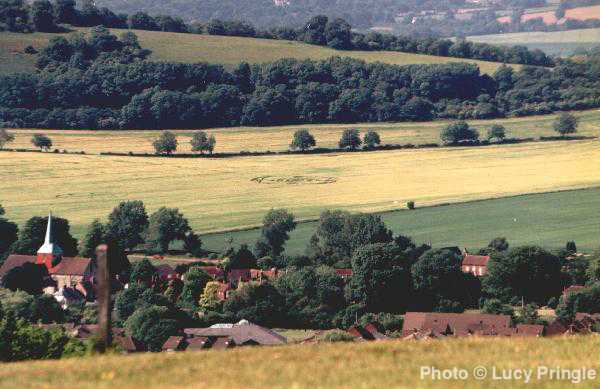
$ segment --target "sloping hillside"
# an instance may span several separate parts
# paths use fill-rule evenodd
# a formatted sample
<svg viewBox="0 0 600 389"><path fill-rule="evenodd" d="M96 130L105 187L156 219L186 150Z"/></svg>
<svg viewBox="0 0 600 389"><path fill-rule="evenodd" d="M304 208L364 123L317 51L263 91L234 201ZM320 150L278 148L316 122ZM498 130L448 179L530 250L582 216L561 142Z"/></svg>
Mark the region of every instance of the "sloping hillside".
<svg viewBox="0 0 600 389"><path fill-rule="evenodd" d="M380 52L342 51L290 41L188 34L146 31L135 31L139 38L142 46L153 51L152 59L158 61L169 61L190 63L197 62L208 62L229 65L234 65L244 61L251 63L263 63L285 58L310 59L324 59L334 56L346 56L372 62L381 62L400 65L413 64L429 64L455 62L466 62L478 64L483 72L492 73L499 67L499 63L444 57L384 51ZM5 33L0 33L0 73L34 69L35 56L22 53L24 48L31 45L37 49L42 48L55 34L36 33L32 34Z"/></svg>
<svg viewBox="0 0 600 389"><path fill-rule="evenodd" d="M58 361L31 362L0 365L0 388L38 389L42 388L145 389L206 388L247 389L294 388L298 389L385 388L444 389L531 388L559 389L573 386L582 389L597 388L597 380L584 379L575 386L570 379L551 379L547 376L538 376L538 367L569 369L600 369L600 360L597 356L600 340L598 336L581 337L539 338L472 338L437 340L421 342L400 340L369 343L327 344L235 349L226 351L208 351L177 353L146 354L130 356L109 356ZM466 369L467 379L432 380L428 375L421 377L421 368L432 366L441 369ZM493 369L532 369L534 374L528 384L523 380L497 381L492 378ZM473 378L475 367L486 373L477 380Z"/></svg>

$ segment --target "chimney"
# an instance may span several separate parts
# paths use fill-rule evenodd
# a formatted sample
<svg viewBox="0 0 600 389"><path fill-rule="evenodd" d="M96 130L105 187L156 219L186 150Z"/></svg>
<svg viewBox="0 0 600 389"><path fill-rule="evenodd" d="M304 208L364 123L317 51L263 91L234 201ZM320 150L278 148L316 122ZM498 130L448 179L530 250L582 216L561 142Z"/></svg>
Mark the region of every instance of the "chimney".
<svg viewBox="0 0 600 389"><path fill-rule="evenodd" d="M36 263L45 265L49 269L55 267L62 257L63 251L58 245L53 243L52 228L52 214L50 213L48 217L47 225L44 244L41 246L37 252L37 259Z"/></svg>

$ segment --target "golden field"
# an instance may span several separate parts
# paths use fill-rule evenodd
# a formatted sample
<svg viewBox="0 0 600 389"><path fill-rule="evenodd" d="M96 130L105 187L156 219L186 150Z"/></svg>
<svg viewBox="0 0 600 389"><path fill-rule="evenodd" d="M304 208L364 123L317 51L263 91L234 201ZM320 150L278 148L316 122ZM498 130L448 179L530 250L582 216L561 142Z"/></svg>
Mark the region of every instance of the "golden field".
<svg viewBox="0 0 600 389"><path fill-rule="evenodd" d="M186 159L143 157L110 157L91 155L65 155L50 153L0 152L0 180L3 184L0 197L9 217L20 223L35 215L44 215L50 210L70 220L78 235L92 219L105 217L119 201L131 199L143 200L150 213L161 206L178 207L187 216L196 230L202 233L256 226L270 208L289 208L300 220L315 218L325 209L339 209L368 212L404 209L406 201L413 200L419 207L430 205L596 186L600 185L600 140L562 142L543 142L501 146L385 151L365 153L339 153L323 155L296 155L210 159Z"/></svg>
<svg viewBox="0 0 600 389"><path fill-rule="evenodd" d="M188 63L207 62L232 66L244 61L250 63L264 63L286 58L322 60L334 56L349 57L370 62L380 62L397 65L420 64L434 64L454 62L465 62L477 64L483 73L491 74L502 64L493 62L386 51L340 51L293 41L274 40L162 32L133 30L138 36L142 47L152 50L151 60ZM30 71L34 70L35 56L23 54L24 47L31 45L39 50L45 46L51 38L60 34L37 33L24 34L0 32L0 73L20 71ZM124 30L112 30L114 34L120 35ZM518 69L521 65L512 65Z"/></svg>
<svg viewBox="0 0 600 389"><path fill-rule="evenodd" d="M440 143L439 134L449 121L435 121L431 122L339 124L300 125L267 127L242 127L211 129L206 131L216 136L217 144L214 152L266 151L280 151L289 149L294 132L300 128L306 128L315 136L318 147L335 148L344 130L348 128L358 128L364 133L369 130L374 130L379 133L384 144L410 144ZM154 153L152 143L160 133L152 130L140 131L133 130L121 131L54 130L17 129L9 131L16 136L15 141L7 146L13 148L32 148L31 138L34 133L45 133L53 140L53 148L90 153L97 153L110 151L119 152ZM503 124L507 130L507 136L523 138L556 135L551 126L557 115L544 115L519 118L469 121L470 125L478 129L483 139L486 135L487 129L494 124ZM579 120L578 135L593 136L600 136L600 110L573 112ZM195 130L174 130L178 138L178 152L191 153L190 141Z"/></svg>
<svg viewBox="0 0 600 389"><path fill-rule="evenodd" d="M52 388L105 389L173 389L178 388L209 389L292 389L371 389L462 389L527 388L560 389L571 387L586 389L598 387L598 378L585 380L575 385L568 379L550 379L536 374L538 367L570 369L600 369L600 360L597 351L600 346L600 338L596 336L583 337L539 338L465 338L417 342L400 340L369 343L327 344L253 348L239 348L234 350L91 357L71 360L30 362L0 365L0 388L39 389ZM432 366L439 369L467 369L468 380L433 380L421 377L422 366ZM530 383L519 380L501 381L493 379L493 367L499 373L511 369L533 369L534 373ZM480 365L487 370L486 378L479 380L473 378L473 370Z"/></svg>

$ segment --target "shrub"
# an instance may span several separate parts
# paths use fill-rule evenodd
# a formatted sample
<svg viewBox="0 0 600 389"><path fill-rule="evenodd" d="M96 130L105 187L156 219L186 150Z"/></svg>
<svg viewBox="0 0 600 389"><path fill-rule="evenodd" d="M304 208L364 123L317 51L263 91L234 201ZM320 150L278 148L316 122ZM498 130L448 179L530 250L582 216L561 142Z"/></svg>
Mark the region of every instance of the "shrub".
<svg viewBox="0 0 600 389"><path fill-rule="evenodd" d="M327 332L322 338L323 341L335 343L336 342L350 342L354 341L355 338L347 332L338 330L332 330L334 331Z"/></svg>
<svg viewBox="0 0 600 389"><path fill-rule="evenodd" d="M408 201L407 204L407 208L410 210L414 210L416 206L414 201Z"/></svg>

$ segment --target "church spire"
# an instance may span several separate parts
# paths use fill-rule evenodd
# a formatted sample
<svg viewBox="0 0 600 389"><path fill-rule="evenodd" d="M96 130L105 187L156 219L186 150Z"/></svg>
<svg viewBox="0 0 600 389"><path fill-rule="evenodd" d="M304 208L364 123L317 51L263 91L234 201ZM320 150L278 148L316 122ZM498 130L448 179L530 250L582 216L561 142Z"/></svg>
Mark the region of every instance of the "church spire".
<svg viewBox="0 0 600 389"><path fill-rule="evenodd" d="M43 245L39 249L37 253L40 254L50 254L58 256L62 255L62 249L58 245L53 242L52 227L52 215L50 211L47 222L45 240Z"/></svg>

